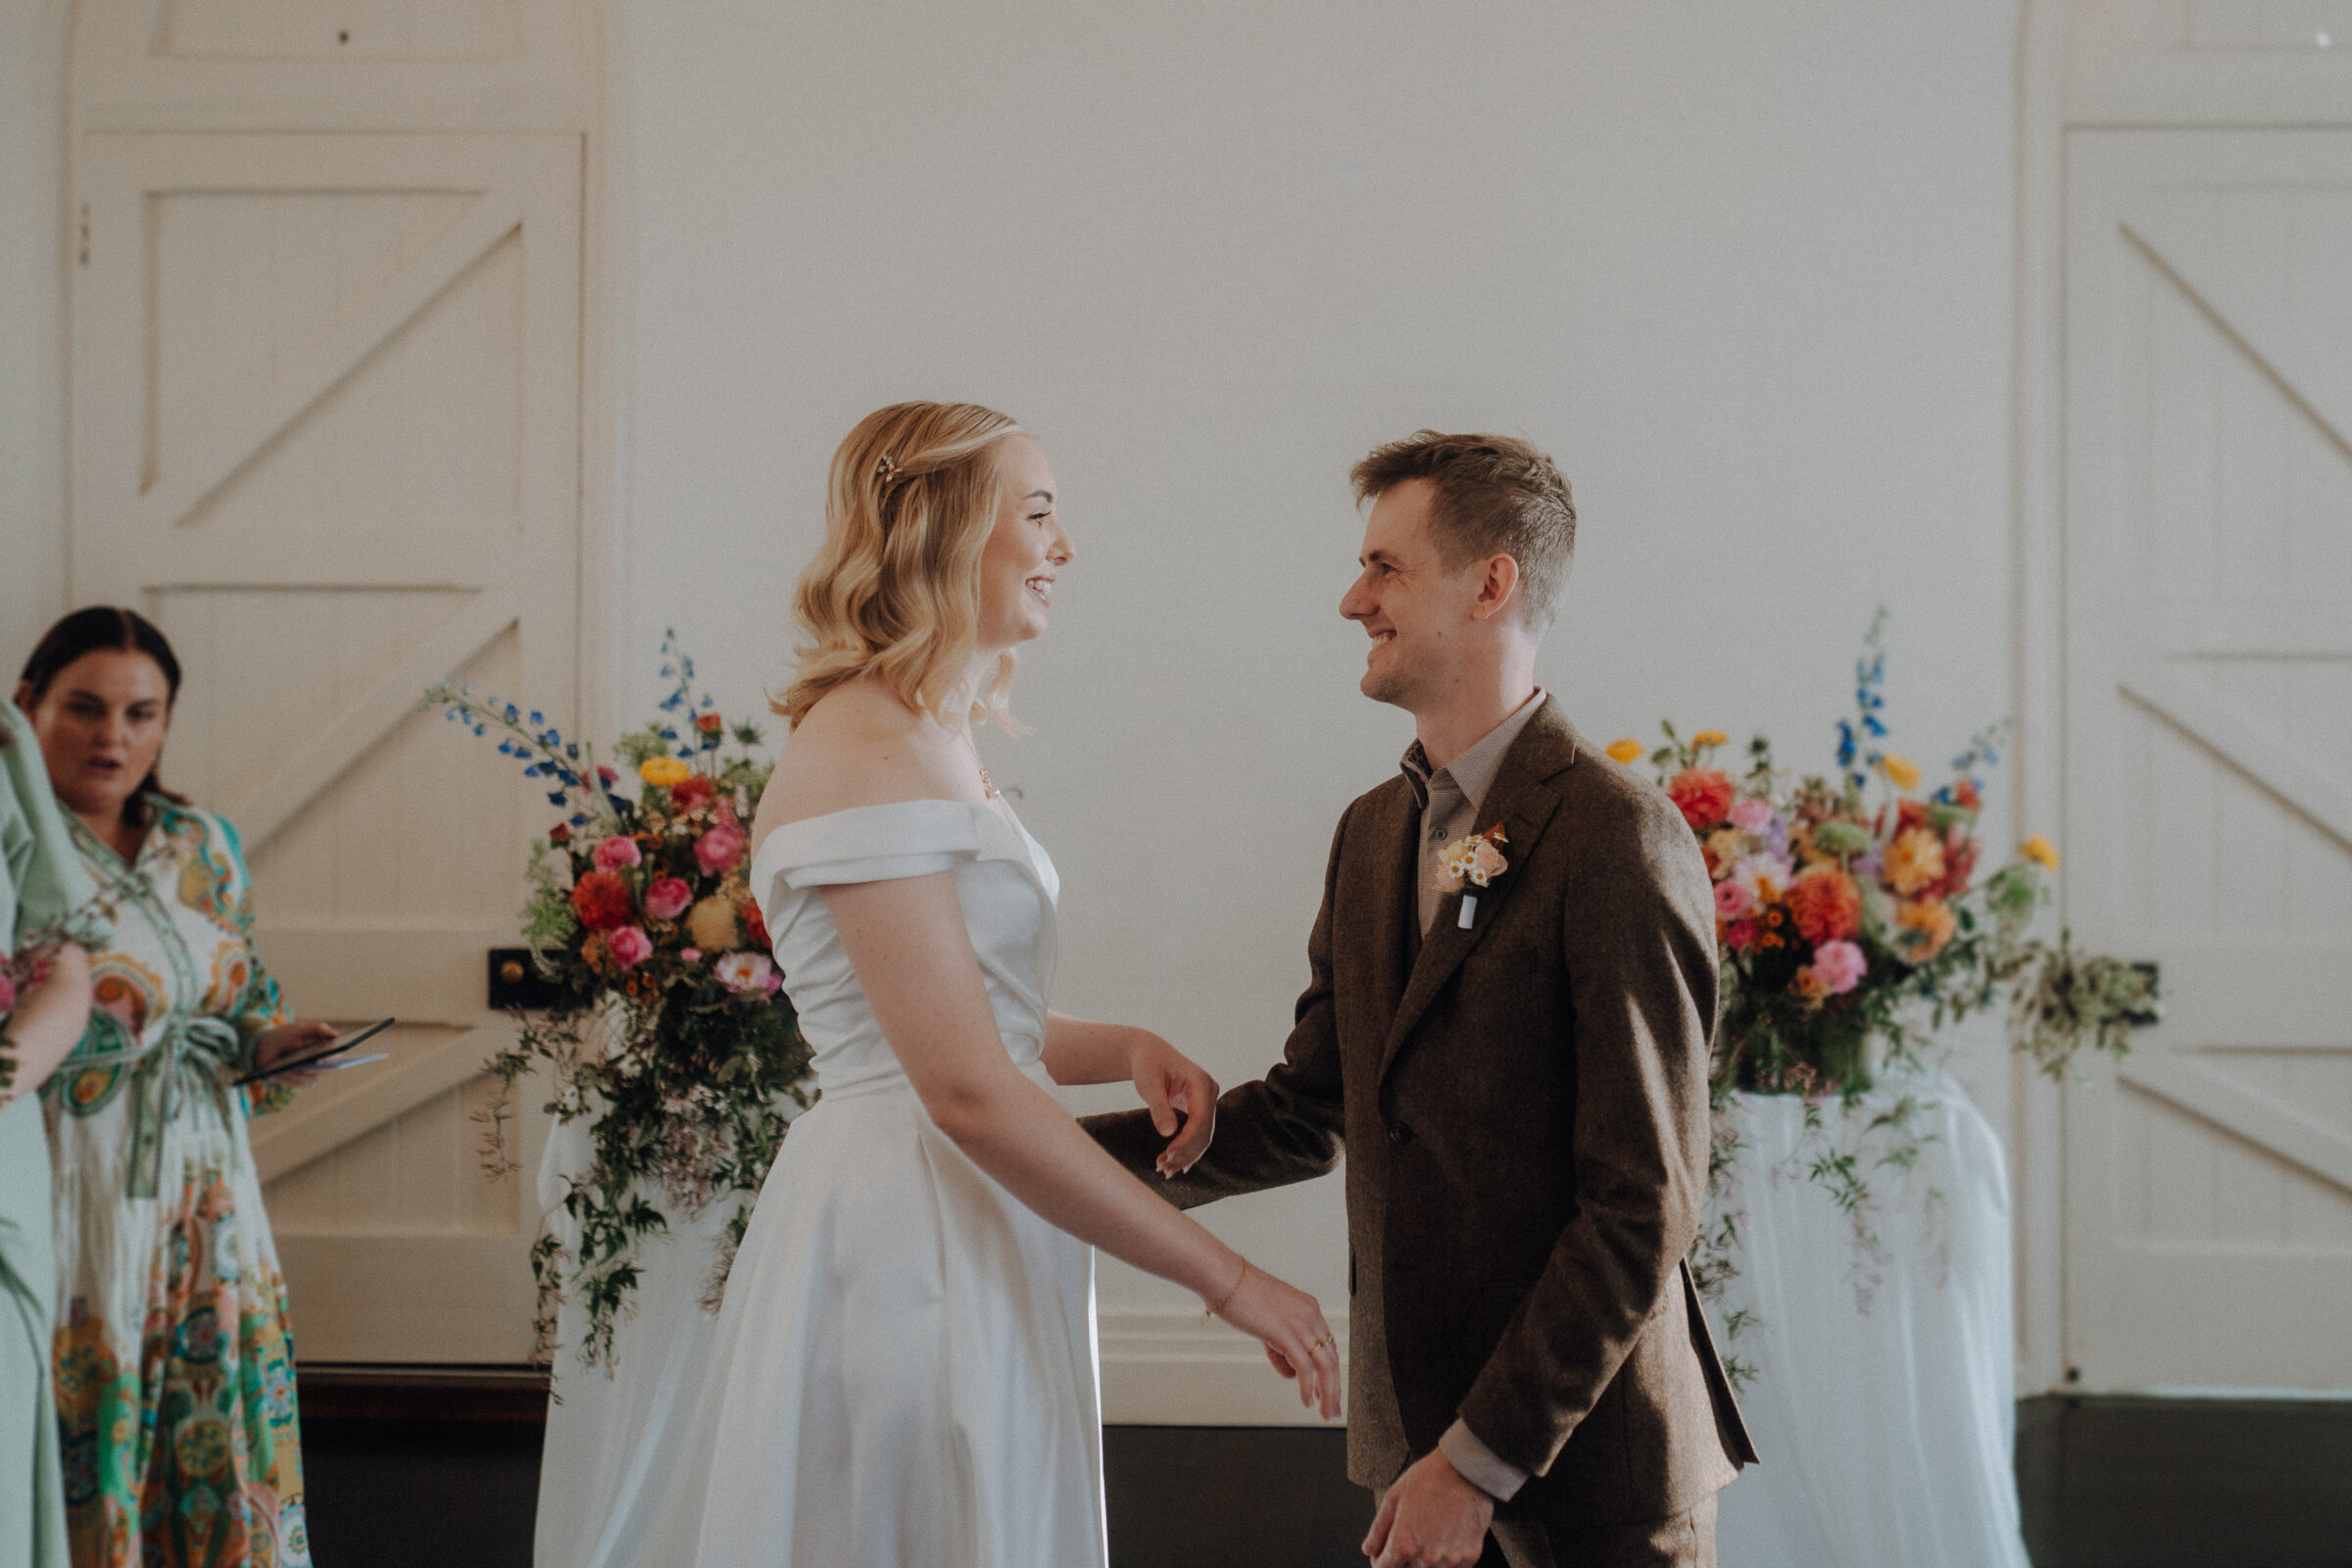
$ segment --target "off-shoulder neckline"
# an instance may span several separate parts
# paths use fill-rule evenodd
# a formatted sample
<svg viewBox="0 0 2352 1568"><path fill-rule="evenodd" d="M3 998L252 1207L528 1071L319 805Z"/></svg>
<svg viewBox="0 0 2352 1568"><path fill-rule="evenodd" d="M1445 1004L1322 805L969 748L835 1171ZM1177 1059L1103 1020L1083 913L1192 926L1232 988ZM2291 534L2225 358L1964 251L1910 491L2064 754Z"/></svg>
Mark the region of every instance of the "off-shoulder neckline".
<svg viewBox="0 0 2352 1568"><path fill-rule="evenodd" d="M986 804L939 797L917 797L906 801L878 803L842 808L783 823L770 830L753 854L751 862L755 867L766 855L770 847L786 834L801 829L865 813L904 810L910 808L948 808L978 813L1004 830L1024 839L1028 838L1026 828Z"/></svg>

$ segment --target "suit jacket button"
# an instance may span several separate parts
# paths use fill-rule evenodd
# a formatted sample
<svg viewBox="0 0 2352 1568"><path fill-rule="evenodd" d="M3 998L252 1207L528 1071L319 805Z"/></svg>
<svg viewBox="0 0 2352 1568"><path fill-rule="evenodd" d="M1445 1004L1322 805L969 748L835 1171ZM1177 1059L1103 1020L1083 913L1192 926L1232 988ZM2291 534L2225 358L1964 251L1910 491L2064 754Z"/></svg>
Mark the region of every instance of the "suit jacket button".
<svg viewBox="0 0 2352 1568"><path fill-rule="evenodd" d="M1392 1145L1400 1150L1411 1143L1415 1135L1409 1123L1398 1121L1390 1128L1389 1135Z"/></svg>

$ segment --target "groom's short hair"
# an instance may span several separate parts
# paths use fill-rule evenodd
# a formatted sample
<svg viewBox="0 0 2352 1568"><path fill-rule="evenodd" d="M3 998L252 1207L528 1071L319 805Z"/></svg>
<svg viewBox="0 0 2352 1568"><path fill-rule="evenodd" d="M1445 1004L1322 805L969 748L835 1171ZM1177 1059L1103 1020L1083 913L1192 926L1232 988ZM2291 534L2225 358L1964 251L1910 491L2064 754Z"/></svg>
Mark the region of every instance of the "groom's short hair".
<svg viewBox="0 0 2352 1568"><path fill-rule="evenodd" d="M1435 488L1431 521L1439 548L1449 568L1501 554L1518 563L1527 623L1541 632L1554 619L1573 553L1576 514L1568 482L1550 458L1523 440L1492 434L1446 434L1424 428L1409 437L1377 447L1355 466L1350 476L1359 505L1409 479L1428 479Z"/></svg>

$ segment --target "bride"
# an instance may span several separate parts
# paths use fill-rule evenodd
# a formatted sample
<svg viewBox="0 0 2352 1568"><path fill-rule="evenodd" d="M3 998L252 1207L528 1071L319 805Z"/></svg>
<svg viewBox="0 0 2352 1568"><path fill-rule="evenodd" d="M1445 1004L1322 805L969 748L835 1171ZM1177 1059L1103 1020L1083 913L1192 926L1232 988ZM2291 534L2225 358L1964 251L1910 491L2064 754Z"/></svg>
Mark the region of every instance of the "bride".
<svg viewBox="0 0 2352 1568"><path fill-rule="evenodd" d="M799 584L794 610L812 639L778 709L794 728L756 817L751 882L814 1059L822 1101L797 1120L764 1188L731 1274L705 1391L656 1550L707 1568L895 1568L901 1564L1052 1568L1106 1562L1090 1247L1188 1287L1217 1315L1258 1340L1306 1402L1335 1417L1340 1397L1334 1340L1314 1298L1253 1266L1114 1164L1047 1093L1047 1085L1133 1080L1166 1136L1162 1174L1187 1169L1209 1143L1216 1089L1206 1074L1150 1032L1049 1011L1058 880L1052 862L990 783L971 740L974 720L1003 716L1015 646L1045 632L1055 575L1072 557L1043 452L1016 422L974 405L905 403L870 414L842 443L830 467L825 543Z"/></svg>

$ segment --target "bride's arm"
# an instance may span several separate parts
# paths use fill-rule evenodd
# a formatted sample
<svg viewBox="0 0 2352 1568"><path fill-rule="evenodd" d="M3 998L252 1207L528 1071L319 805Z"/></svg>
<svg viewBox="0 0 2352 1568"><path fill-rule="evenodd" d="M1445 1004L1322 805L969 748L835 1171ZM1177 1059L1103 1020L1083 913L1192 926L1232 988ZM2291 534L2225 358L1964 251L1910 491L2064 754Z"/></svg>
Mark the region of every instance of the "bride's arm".
<svg viewBox="0 0 2352 1568"><path fill-rule="evenodd" d="M824 887L823 898L866 999L934 1124L1015 1198L1052 1224L1138 1267L1194 1291L1298 1374L1302 1400L1335 1417L1341 1405L1337 1364L1327 1325L1314 1298L1257 1270L1197 1223L1158 1198L1108 1156L1045 1091L1014 1067L1004 1049L971 945L952 871L925 876Z"/></svg>
<svg viewBox="0 0 2352 1568"><path fill-rule="evenodd" d="M1171 1176L1188 1171L1206 1150L1213 1135L1219 1087L1212 1076L1156 1034L1139 1027L1084 1020L1049 1011L1041 1058L1055 1083L1063 1086L1133 1081L1161 1138L1171 1140L1156 1158L1160 1175Z"/></svg>

